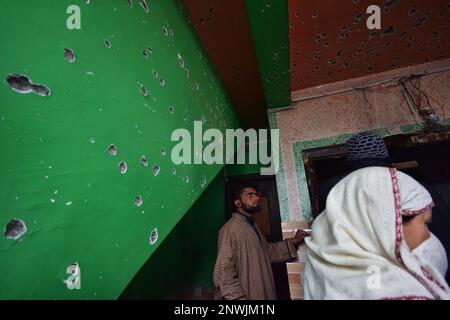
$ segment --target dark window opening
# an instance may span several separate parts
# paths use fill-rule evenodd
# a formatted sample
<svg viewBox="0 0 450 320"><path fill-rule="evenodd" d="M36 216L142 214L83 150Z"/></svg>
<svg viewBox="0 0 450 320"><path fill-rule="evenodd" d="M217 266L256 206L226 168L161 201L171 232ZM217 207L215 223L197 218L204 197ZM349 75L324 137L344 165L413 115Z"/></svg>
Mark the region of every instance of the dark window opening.
<svg viewBox="0 0 450 320"><path fill-rule="evenodd" d="M436 133L397 135L384 138L386 144L393 162L393 166L416 179L430 190L442 197L450 205L450 130L444 132ZM319 188L327 181L331 178L337 176L345 176L346 172L345 163L346 152L345 145L337 145L328 147L306 150L303 153L303 157L311 204L312 213L314 218L320 213L322 205L320 205L319 192Z"/></svg>

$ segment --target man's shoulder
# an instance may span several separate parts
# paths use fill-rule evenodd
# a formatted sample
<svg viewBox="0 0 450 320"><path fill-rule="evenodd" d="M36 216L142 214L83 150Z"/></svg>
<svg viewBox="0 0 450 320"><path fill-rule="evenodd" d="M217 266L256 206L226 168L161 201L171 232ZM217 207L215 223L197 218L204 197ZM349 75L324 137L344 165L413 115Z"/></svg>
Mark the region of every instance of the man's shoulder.
<svg viewBox="0 0 450 320"><path fill-rule="evenodd" d="M234 215L232 215L230 219L224 224L220 230L220 232L231 232L240 229L241 225L242 226L245 221Z"/></svg>

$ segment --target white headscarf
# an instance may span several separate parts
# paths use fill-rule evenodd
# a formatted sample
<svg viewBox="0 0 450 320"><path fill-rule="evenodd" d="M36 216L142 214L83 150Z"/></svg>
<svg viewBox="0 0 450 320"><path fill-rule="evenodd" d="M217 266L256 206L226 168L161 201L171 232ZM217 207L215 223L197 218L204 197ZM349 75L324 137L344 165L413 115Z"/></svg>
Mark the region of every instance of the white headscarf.
<svg viewBox="0 0 450 320"><path fill-rule="evenodd" d="M422 185L407 175L394 169L378 167L359 169L352 173L339 182L331 191L327 199L326 208L313 223L311 237L305 239L307 247L307 259L305 269L304 291L306 299L450 299L450 290L443 277L431 266L426 266L416 257L411 252L403 237L401 215L411 215L420 213L433 206L432 198Z"/></svg>

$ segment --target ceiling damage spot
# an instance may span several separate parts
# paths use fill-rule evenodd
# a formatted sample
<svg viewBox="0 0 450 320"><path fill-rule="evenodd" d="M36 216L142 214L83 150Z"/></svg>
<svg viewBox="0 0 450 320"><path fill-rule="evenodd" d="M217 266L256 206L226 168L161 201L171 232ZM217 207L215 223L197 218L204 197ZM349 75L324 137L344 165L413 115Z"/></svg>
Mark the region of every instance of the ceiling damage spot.
<svg viewBox="0 0 450 320"><path fill-rule="evenodd" d="M261 37L265 37L270 44L276 40L269 39L270 34L258 35L252 34L251 21L259 17L272 16L279 14L280 8L278 2L270 1L270 7L266 6L267 0L258 4L253 1L195 1L183 0L184 7L191 18L193 27L202 43L204 48L227 91L244 127L266 127L267 118L265 114L266 99L262 80L265 76L265 72L259 68L257 57L259 51L258 42L262 41ZM194 73L190 61L190 55L186 52L178 52L183 60L179 59L178 63L188 77L192 77ZM282 48L277 46L270 49L270 64L271 68L282 61ZM202 89L213 86L202 82ZM191 90L196 91L198 87L193 85ZM204 52L199 53L200 58L204 57ZM247 11L249 5L253 10ZM288 58L285 54L286 65ZM289 90L285 93L289 96ZM277 18L271 21L278 21ZM263 23L261 19L258 23Z"/></svg>
<svg viewBox="0 0 450 320"><path fill-rule="evenodd" d="M383 36L387 36L393 33L395 29L394 28L393 26L390 26L386 28L383 32Z"/></svg>

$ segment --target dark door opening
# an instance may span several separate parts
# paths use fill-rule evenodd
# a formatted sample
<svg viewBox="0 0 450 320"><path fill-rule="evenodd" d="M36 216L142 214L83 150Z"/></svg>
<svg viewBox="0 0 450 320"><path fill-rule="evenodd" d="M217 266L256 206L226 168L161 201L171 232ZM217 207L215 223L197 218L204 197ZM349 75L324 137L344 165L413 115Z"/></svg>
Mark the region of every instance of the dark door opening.
<svg viewBox="0 0 450 320"><path fill-rule="evenodd" d="M426 186L430 190L436 192L450 204L450 131L438 133L418 134L398 135L387 137L384 140L388 148L394 167L408 174ZM326 181L332 177L345 174L345 145L335 146L315 149L305 150L303 154L312 211L314 218L320 213L319 206L319 188Z"/></svg>
<svg viewBox="0 0 450 320"><path fill-rule="evenodd" d="M261 212L254 215L255 220L268 242L282 241L281 217L279 208L275 177L271 176L247 175L249 176L238 176L225 178L225 196L226 218L229 219L234 211L232 191L237 184L246 183L255 186L262 195L260 202L261 208ZM290 295L286 265L285 263L275 263L272 267L277 294L277 299L282 300L290 300Z"/></svg>

